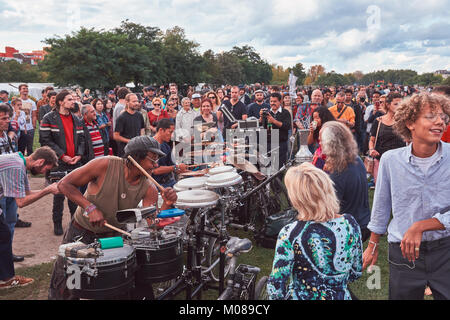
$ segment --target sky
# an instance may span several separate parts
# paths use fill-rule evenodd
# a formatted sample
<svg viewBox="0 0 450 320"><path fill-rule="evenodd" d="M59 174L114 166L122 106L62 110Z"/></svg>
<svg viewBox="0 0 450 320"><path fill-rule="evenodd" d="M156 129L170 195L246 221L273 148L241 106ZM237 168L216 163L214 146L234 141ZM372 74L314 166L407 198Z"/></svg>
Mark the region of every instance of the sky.
<svg viewBox="0 0 450 320"><path fill-rule="evenodd" d="M12 46L22 52L41 49L44 45L43 40L56 35L61 37L81 28L110 29L120 26L121 21L128 19L133 22L165 30L178 26L184 29L188 39L198 42L200 54L211 48L215 53L231 50L233 46L250 45L267 61L287 68L301 62L306 69L314 65L322 64L327 72L349 73L359 70L365 73L390 69L411 69L421 73L450 69L450 0L373 0L369 1L329 0L160 0L135 0L131 1L83 0L60 1L48 0L0 0L0 52L6 46Z"/></svg>

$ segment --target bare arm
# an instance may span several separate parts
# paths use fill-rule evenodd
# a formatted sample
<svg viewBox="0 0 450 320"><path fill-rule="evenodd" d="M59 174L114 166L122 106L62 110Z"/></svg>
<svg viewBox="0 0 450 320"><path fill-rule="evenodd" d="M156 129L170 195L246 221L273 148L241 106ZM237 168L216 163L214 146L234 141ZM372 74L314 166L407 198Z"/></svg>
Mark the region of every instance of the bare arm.
<svg viewBox="0 0 450 320"><path fill-rule="evenodd" d="M18 208L22 208L31 204L43 197L51 193L54 194L60 193L58 191L57 183L54 183L41 190L35 191L28 191L26 192L26 196L22 198L15 198Z"/></svg>
<svg viewBox="0 0 450 320"><path fill-rule="evenodd" d="M128 143L130 139L125 138L121 136L119 132L114 132L113 135L113 139L120 142Z"/></svg>

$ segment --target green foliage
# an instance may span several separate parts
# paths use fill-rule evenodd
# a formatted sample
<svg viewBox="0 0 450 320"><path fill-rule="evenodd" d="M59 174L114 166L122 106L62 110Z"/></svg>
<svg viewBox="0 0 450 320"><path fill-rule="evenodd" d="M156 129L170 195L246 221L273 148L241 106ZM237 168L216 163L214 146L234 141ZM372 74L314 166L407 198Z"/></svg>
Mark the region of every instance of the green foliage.
<svg viewBox="0 0 450 320"><path fill-rule="evenodd" d="M450 77L447 77L445 80L444 78L441 84L444 85L449 85L450 87Z"/></svg>
<svg viewBox="0 0 450 320"><path fill-rule="evenodd" d="M317 79L314 83L315 85L326 86L339 86L348 85L353 83L354 77L352 79L352 75L348 75L346 76L334 72L330 72L325 74L319 75Z"/></svg>
<svg viewBox="0 0 450 320"><path fill-rule="evenodd" d="M293 68L288 68L289 72L293 70L293 74L298 78L296 83L299 84L303 84L306 77L306 73L304 67L302 63L297 63L297 64L292 67Z"/></svg>
<svg viewBox="0 0 450 320"><path fill-rule="evenodd" d="M21 64L15 60L1 61L0 59L0 82L46 82L47 75L38 68L40 67L27 64Z"/></svg>
<svg viewBox="0 0 450 320"><path fill-rule="evenodd" d="M376 83L380 80L384 80L385 83L400 84L404 84L411 85L417 83L411 83L410 80L417 76L417 72L412 70L390 70L385 71L383 70L365 74L362 78L360 82L361 84L368 85L372 83Z"/></svg>
<svg viewBox="0 0 450 320"><path fill-rule="evenodd" d="M77 32L62 38L58 37L46 39L45 43L51 46L48 50L49 53L41 64L42 69L49 73L49 79L59 86L79 85L85 88L102 89L111 88L118 84L123 85L131 81L136 84L154 82L163 80L160 73L158 64L161 60L157 51L152 46L148 46L149 38L139 39L135 26L129 26L124 23L125 28L112 31L107 31L82 28Z"/></svg>
<svg viewBox="0 0 450 320"><path fill-rule="evenodd" d="M410 79L409 80L406 84L411 85L416 84L424 86L434 85L438 85L442 83L444 78L440 75L435 75L432 73L425 73L421 75L418 75Z"/></svg>
<svg viewBox="0 0 450 320"><path fill-rule="evenodd" d="M280 65L272 64L271 69L272 67L272 74L273 74L272 78L271 83L277 85L287 85L287 84L289 77L289 73L290 73L289 69L285 69L281 66Z"/></svg>

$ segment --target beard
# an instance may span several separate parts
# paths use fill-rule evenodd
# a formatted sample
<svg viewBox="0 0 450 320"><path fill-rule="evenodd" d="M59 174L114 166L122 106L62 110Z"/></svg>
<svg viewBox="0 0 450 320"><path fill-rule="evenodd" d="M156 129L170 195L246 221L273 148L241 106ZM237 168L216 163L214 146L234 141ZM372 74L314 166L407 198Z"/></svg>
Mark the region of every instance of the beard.
<svg viewBox="0 0 450 320"><path fill-rule="evenodd" d="M43 166L34 166L36 167L32 167L30 170L30 173L34 176L36 176L42 173L42 170Z"/></svg>

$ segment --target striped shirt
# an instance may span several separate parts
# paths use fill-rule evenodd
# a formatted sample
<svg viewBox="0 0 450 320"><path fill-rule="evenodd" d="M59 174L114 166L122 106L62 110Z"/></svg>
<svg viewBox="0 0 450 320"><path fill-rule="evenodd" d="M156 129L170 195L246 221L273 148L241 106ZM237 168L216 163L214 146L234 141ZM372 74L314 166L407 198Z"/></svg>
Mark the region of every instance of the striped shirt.
<svg viewBox="0 0 450 320"><path fill-rule="evenodd" d="M98 126L96 122L94 122L90 124L86 121L85 120L85 124L89 132L91 139L95 158L99 158L104 156L104 147L103 140L100 133Z"/></svg>
<svg viewBox="0 0 450 320"><path fill-rule="evenodd" d="M19 198L23 198L26 196L26 192L31 190L30 189L29 183L24 162L18 153L1 155L0 156L0 199L4 197Z"/></svg>

